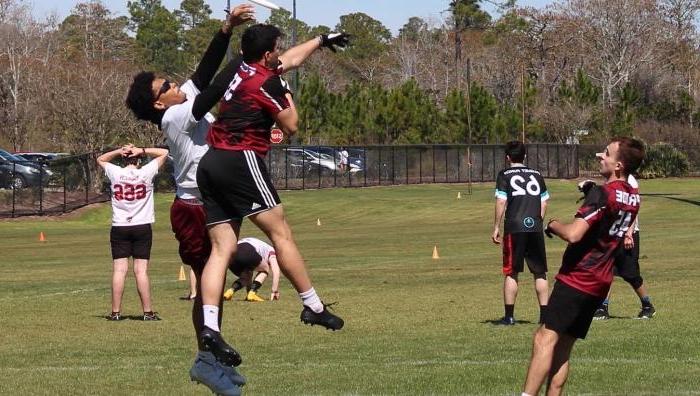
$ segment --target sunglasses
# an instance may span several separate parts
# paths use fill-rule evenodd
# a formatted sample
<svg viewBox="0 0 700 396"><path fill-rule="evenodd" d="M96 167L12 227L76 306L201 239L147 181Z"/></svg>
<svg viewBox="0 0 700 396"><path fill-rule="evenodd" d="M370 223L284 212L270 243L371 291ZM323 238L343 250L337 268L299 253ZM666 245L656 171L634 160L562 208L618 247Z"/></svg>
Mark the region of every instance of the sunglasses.
<svg viewBox="0 0 700 396"><path fill-rule="evenodd" d="M166 93L171 87L171 83L169 80L165 79L156 96L154 100L155 101L157 101L160 97L162 95Z"/></svg>

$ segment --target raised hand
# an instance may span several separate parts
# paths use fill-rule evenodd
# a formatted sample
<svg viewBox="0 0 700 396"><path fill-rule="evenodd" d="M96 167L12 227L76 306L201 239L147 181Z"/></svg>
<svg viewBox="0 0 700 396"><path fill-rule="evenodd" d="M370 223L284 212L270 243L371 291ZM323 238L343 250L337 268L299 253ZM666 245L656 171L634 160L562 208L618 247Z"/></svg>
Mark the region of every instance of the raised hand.
<svg viewBox="0 0 700 396"><path fill-rule="evenodd" d="M350 39L351 35L342 32L340 33L332 33L321 35L321 47L325 47L331 49L334 53L338 49L344 50L350 43Z"/></svg>

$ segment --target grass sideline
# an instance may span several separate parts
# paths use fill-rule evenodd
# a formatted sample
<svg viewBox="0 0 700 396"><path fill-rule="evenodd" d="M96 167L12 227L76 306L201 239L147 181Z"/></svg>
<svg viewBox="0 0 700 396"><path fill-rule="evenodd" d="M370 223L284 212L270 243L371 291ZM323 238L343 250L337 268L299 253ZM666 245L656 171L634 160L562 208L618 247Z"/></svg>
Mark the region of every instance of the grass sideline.
<svg viewBox="0 0 700 396"><path fill-rule="evenodd" d="M520 325L503 329L489 323L502 315L500 250L490 242L493 211L493 185L477 184L471 197L462 184L283 192L282 197L298 243L306 259L316 287L326 302L340 301L335 309L346 321L346 329L335 333L299 324L300 303L291 286L284 280L279 303L243 303L240 295L225 304L224 333L245 357L240 371L250 379L243 393L259 395L286 394L452 394L520 394L538 313L530 275L523 276L515 313ZM177 299L186 292L186 282L177 282L180 263L167 215L172 195L156 196L157 219L150 272L155 308L165 320L155 323L132 320L114 323L102 319L109 309L110 258L108 237L110 210L107 204L68 219L0 221L0 321L0 394L210 395L203 386L191 383L187 374L194 352L189 303ZM631 320L638 313L638 299L622 280L614 284L610 320L594 323L588 338L575 347L567 393L619 395L700 394L700 295L697 291L700 248L697 238L700 209L700 183L697 179L641 180L643 199L641 217L642 272L658 310L657 317L647 321ZM575 182L547 180L552 197L548 217L570 218L577 207ZM127 316L140 314L133 276L128 274L123 311ZM560 241L547 241L550 275L556 274L565 244ZM242 235L261 235L250 223L245 223ZM431 259L433 245L438 245L440 260ZM45 232L47 242L38 242L39 232Z"/></svg>

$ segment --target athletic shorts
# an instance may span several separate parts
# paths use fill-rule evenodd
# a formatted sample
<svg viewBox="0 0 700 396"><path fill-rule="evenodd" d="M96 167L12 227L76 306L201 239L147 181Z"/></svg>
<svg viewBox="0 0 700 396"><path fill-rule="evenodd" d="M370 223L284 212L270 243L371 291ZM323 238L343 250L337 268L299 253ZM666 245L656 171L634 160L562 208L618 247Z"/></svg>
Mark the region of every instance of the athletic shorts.
<svg viewBox="0 0 700 396"><path fill-rule="evenodd" d="M250 150L238 151L232 151L210 148L198 163L197 180L207 214L206 225L212 225L232 221L241 221L245 217L268 210L280 204L280 199L270 179L263 159Z"/></svg>
<svg viewBox="0 0 700 396"><path fill-rule="evenodd" d="M544 238L543 233L539 232L524 232L520 233L515 233L505 234L503 240L503 275L510 276L522 272L524 268L524 261L526 261L530 272L536 275L544 275L547 271L547 263Z"/></svg>
<svg viewBox="0 0 700 396"><path fill-rule="evenodd" d="M259 265L263 258L259 255L254 246L248 243L240 243L237 247L236 253L232 261L229 266L229 268L236 276L240 277L242 273L248 270L254 270Z"/></svg>
<svg viewBox="0 0 700 396"><path fill-rule="evenodd" d="M211 244L206 226L206 213L202 202L196 199L184 200L176 197L170 209L170 217L172 230L179 243L179 252L182 262L190 266L194 269L203 269L207 261L211 251Z"/></svg>
<svg viewBox="0 0 700 396"><path fill-rule="evenodd" d="M544 313L544 324L546 328L561 334L567 334L577 338L584 339L587 334L595 312L605 298L597 297L578 290L560 281L556 281L551 294L549 298L547 307Z"/></svg>
<svg viewBox="0 0 700 396"><path fill-rule="evenodd" d="M150 259L150 254L152 243L152 233L151 224L141 224L143 225L123 226L112 226L110 233L110 239L112 258L117 259L132 257L138 259Z"/></svg>
<svg viewBox="0 0 700 396"><path fill-rule="evenodd" d="M633 232L634 247L629 250L624 248L624 243L621 243L616 255L613 269L614 274L625 279L634 279L640 277L639 254L640 254L639 245L639 232Z"/></svg>

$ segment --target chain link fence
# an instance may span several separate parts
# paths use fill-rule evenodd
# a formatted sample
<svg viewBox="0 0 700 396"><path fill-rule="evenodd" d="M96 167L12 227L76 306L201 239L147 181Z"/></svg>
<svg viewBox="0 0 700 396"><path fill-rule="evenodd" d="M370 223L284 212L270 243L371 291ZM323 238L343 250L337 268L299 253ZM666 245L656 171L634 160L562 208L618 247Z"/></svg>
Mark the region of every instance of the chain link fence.
<svg viewBox="0 0 700 396"><path fill-rule="evenodd" d="M284 190L314 189L340 187L360 187L405 184L489 182L494 181L499 171L506 166L503 145L413 145L344 147L334 146L294 146L274 145L266 157L268 171L277 189ZM98 154L92 153L42 162L25 161L0 163L0 217L59 214L93 203L110 199L109 184L96 160ZM565 179L579 177L579 147L574 145L529 144L526 164L541 171L544 177ZM156 192L175 191L172 164L169 160L154 181Z"/></svg>

